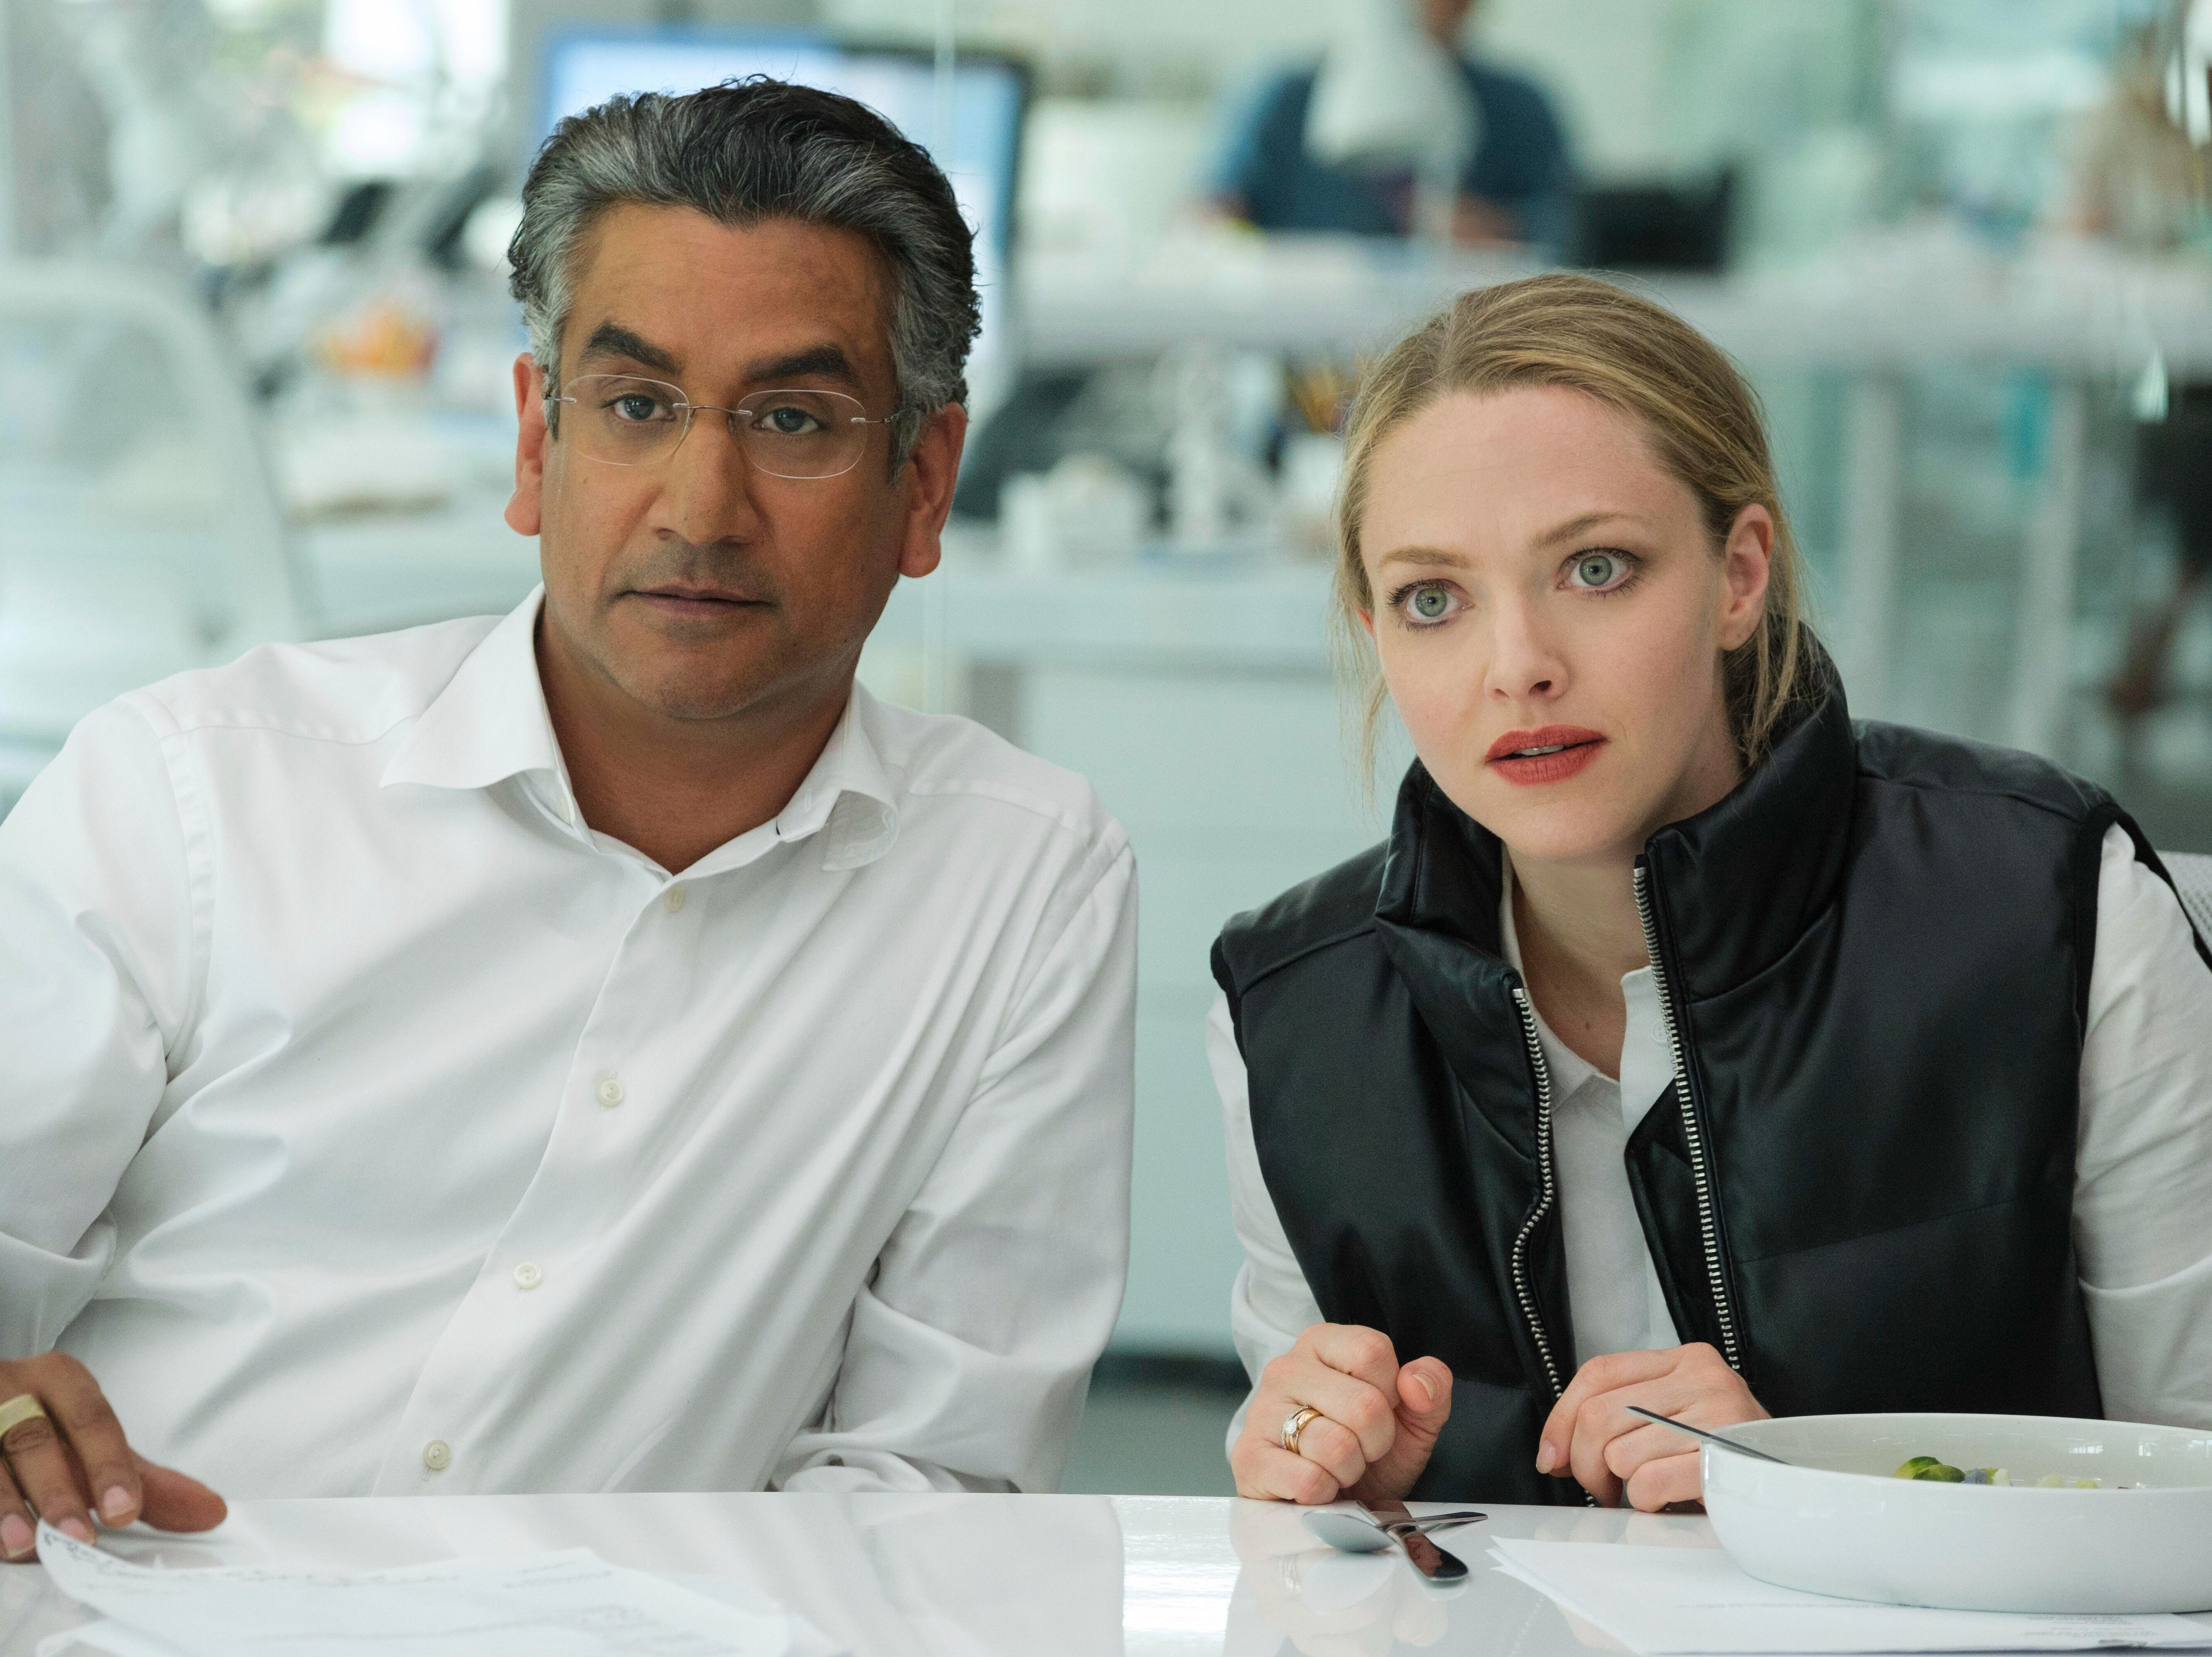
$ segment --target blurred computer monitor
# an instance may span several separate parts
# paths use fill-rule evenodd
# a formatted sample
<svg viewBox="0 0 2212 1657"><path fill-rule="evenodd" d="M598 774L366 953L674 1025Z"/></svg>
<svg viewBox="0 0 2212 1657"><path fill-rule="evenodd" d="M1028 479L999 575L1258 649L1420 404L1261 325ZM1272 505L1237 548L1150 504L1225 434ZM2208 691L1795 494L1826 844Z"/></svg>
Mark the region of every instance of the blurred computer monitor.
<svg viewBox="0 0 2212 1657"><path fill-rule="evenodd" d="M947 173L963 213L977 233L975 246L982 325L969 367L971 412L981 414L1008 389L1016 362L1007 299L1016 178L1027 91L1027 74L1019 61L994 55L960 55L945 86L928 52L846 46L805 33L681 30L587 30L556 34L547 44L543 66L540 137L562 118L618 93L693 90L735 77L763 74L843 94L872 107L928 151Z"/></svg>

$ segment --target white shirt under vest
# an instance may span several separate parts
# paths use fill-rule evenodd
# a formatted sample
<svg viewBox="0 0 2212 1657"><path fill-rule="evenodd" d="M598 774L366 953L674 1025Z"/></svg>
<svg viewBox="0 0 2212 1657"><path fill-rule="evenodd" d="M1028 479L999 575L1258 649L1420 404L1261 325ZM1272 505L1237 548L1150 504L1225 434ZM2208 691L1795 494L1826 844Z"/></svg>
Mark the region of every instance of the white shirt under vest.
<svg viewBox="0 0 2212 1657"><path fill-rule="evenodd" d="M858 689L827 747L782 813L677 875L582 824L545 707L532 650L538 595L512 614L337 643L279 646L131 695L88 718L0 828L0 1357L65 1349L89 1365L139 1449L238 1496L705 1489L1051 1488L1058 1479L1124 1283L1132 1108L1135 883L1128 842L1084 782L964 721L889 708Z"/></svg>
<svg viewBox="0 0 2212 1657"><path fill-rule="evenodd" d="M2186 917L2171 889L2136 861L2125 830L2114 827L2102 846L2096 939L2081 1073L2074 1235L2104 1405L2108 1418L2212 1428L2212 974L2197 954ZM1575 1353L1578 1361L1613 1352L1679 1344L1629 1188L1624 1157L1628 1138L1672 1081L1672 1065L1653 974L1647 965L1622 977L1627 1018L1617 1081L1572 1053L1538 1016L1538 1031L1554 1089L1554 1150ZM1217 998L1208 1025L1208 1055L1224 1106L1234 1221L1246 1255L1232 1290L1231 1324L1237 1349L1252 1379L1322 1314L1294 1257L1262 1176L1253 1138L1246 1076L1224 998ZM1505 959L1520 970L1508 859L1499 915Z"/></svg>

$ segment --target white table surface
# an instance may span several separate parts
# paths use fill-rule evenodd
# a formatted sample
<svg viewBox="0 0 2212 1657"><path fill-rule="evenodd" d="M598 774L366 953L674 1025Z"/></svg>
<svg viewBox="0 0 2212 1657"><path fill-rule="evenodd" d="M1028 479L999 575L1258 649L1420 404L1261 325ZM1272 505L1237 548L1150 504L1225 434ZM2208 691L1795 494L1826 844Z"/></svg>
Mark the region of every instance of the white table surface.
<svg viewBox="0 0 2212 1657"><path fill-rule="evenodd" d="M1700 1517L1486 1505L1489 1520L1438 1538L1474 1567L1464 1585L1433 1590L1394 1555L1348 1557L1319 1547L1286 1507L1211 1499L1136 1496L858 1496L737 1494L237 1501L227 1526L202 1538L169 1537L139 1528L108 1538L118 1554L167 1566L276 1563L370 1569L469 1556L494 1557L587 1546L611 1562L662 1574L735 1579L775 1597L863 1657L1099 1657L1227 1653L1240 1657L1412 1651L1563 1657L1612 1643L1587 1627L1578 1630L1546 1599L1486 1568L1488 1538L1540 1537L1637 1545L1715 1546L1709 1524ZM38 1566L0 1566L0 1657L29 1657L46 1636L93 1619L50 1586Z"/></svg>

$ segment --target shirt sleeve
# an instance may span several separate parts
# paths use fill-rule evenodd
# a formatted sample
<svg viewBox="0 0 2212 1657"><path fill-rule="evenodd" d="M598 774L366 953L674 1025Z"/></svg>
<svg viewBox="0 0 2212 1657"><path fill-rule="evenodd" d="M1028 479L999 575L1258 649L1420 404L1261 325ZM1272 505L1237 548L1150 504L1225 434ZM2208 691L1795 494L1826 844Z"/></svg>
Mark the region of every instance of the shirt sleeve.
<svg viewBox="0 0 2212 1657"><path fill-rule="evenodd" d="M2074 1219L2076 1247L2106 1413L2112 1418L2212 1429L2212 1049L2203 1033L2212 1027L2212 974L2196 951L2188 920L2171 888L2136 859L2128 834L2114 827L2102 847L2096 942L2081 1075L2081 1108Z"/></svg>
<svg viewBox="0 0 2212 1657"><path fill-rule="evenodd" d="M1232 1338L1255 1390L1266 1364L1291 1349L1304 1329L1325 1320L1292 1251L1260 1168L1250 1120L1248 1078L1225 997L1218 993L1206 1022L1206 1056L1223 1106L1232 1220L1245 1255L1231 1289L1231 1315ZM1249 1395L1231 1422L1226 1442L1231 1446L1242 1433Z"/></svg>
<svg viewBox="0 0 2212 1657"><path fill-rule="evenodd" d="M0 825L0 1358L43 1354L90 1300L112 1260L115 1229L105 1215L124 1173L150 1130L190 1018L198 975L191 847L159 737L126 703L90 714Z"/></svg>
<svg viewBox="0 0 2212 1657"><path fill-rule="evenodd" d="M1106 863L1023 990L976 1089L914 1202L899 1222L854 1305L844 1354L823 1417L794 1439L775 1470L776 1487L807 1490L1049 1490L1056 1488L1072 1451L1091 1372L1117 1316L1127 1274L1133 1102L1136 888L1133 855L1117 831L1092 859Z"/></svg>

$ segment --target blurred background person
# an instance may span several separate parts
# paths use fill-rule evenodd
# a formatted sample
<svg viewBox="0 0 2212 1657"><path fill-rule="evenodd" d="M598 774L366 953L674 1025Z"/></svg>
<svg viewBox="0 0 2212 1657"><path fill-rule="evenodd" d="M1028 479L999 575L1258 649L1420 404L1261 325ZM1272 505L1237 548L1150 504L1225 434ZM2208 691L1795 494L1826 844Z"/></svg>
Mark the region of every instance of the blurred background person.
<svg viewBox="0 0 2212 1657"><path fill-rule="evenodd" d="M2183 3L2165 26L2138 28L2120 61L2109 98L2087 124L2077 184L2076 222L2081 232L2153 254L2172 255L2203 230L2212 186L2212 153L2193 143L2185 121L2187 82L2175 97L2172 82L2210 74L2203 62L2191 64L2191 35L2204 37L2197 56L2212 44L2212 6ZM2182 622L2212 574L2212 378L2200 373L2171 379L2155 364L2139 398L2139 491L2171 518L2176 572L2171 591L2135 627L2127 657L2106 692L2115 714L2130 724L2166 699L2168 660Z"/></svg>
<svg viewBox="0 0 2212 1657"><path fill-rule="evenodd" d="M1359 0L1346 6L1337 38L1318 64L1273 76L1235 115L1212 179L1218 209L1264 230L1405 237L1423 228L1418 200L1425 171L1439 161L1452 183L1448 234L1461 243L1557 246L1565 231L1572 174L1565 131L1548 97L1533 81L1479 60L1461 46L1474 0Z"/></svg>

